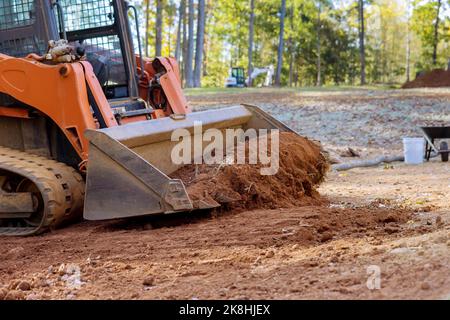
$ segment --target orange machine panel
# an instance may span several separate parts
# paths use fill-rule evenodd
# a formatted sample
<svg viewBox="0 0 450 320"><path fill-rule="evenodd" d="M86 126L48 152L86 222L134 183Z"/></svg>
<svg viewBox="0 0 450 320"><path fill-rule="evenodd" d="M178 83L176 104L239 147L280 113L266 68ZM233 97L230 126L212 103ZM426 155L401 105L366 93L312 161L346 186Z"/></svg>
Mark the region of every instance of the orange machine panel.
<svg viewBox="0 0 450 320"><path fill-rule="evenodd" d="M81 63L47 65L36 61L30 58L13 58L0 53L0 92L8 94L18 100L35 108L49 117L60 127L82 159L86 160L88 156L88 141L84 137L84 130L89 129L95 129L96 125L88 100L86 87L85 72Z"/></svg>
<svg viewBox="0 0 450 320"><path fill-rule="evenodd" d="M155 112L155 116L159 117L164 116L168 116L171 114L186 114L192 112L192 110L188 104L182 90L178 64L174 58L156 58L165 71L159 74L158 75L160 84L167 99L169 107L165 113L161 112ZM148 89L152 80L154 80L157 74L153 67L153 60L148 58L144 58L144 77L141 77L140 86L140 94L141 98L147 101L148 99ZM137 65L140 66L140 59L137 55Z"/></svg>
<svg viewBox="0 0 450 320"><path fill-rule="evenodd" d="M26 119L30 118L28 110L27 110L20 108L13 108L0 106L0 116L10 117L17 118L21 118Z"/></svg>

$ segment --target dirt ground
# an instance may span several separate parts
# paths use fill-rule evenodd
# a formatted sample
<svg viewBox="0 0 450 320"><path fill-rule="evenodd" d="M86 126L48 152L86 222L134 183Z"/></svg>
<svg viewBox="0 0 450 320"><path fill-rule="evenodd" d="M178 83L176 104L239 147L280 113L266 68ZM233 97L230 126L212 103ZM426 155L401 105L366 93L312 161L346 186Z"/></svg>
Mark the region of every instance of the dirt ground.
<svg viewBox="0 0 450 320"><path fill-rule="evenodd" d="M223 107L243 103L255 104L279 119L302 135L321 141L327 150L335 152L337 157L349 147L355 149L363 158L376 156L382 154L397 154L402 153L402 137L421 136L420 126L444 125L450 123L450 88L440 89L380 90L344 90L316 91L260 89L236 94L219 93L190 97L190 101L198 109L203 109L207 106Z"/></svg>
<svg viewBox="0 0 450 320"><path fill-rule="evenodd" d="M409 166L399 163L342 172L330 172L319 191L326 201L324 205L270 210L260 210L211 215L197 212L182 216L101 223L85 222L38 237L28 238L2 238L0 250L0 299L307 299L450 299L450 164L436 160L417 166ZM364 158L381 153L398 153L401 149L401 138L405 135L418 135L416 124L450 122L450 90L304 92L261 90L255 93L194 95L189 97L192 104L199 108L243 102L263 103L263 107L304 135L320 141L342 161L353 160L340 155L350 146Z"/></svg>

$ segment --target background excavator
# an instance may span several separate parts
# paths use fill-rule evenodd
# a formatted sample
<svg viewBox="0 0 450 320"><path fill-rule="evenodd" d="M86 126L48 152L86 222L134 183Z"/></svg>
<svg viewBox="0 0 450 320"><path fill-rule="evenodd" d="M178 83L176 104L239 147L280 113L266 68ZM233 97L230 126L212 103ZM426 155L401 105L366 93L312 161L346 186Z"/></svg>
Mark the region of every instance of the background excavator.
<svg viewBox="0 0 450 320"><path fill-rule="evenodd" d="M259 75L265 74L266 76L262 86L267 87L271 86L272 84L274 73L274 69L273 65L265 67L256 67L252 69L252 73L245 79L245 72L244 68L240 67L233 67L230 69L230 73L229 77L225 80L225 87L230 88L236 87L240 88L247 87L250 82L250 78L253 82Z"/></svg>
<svg viewBox="0 0 450 320"><path fill-rule="evenodd" d="M201 121L203 130L218 128L290 129L257 108L250 106L240 106L192 113L182 91L177 63L174 59L159 57L150 60L141 54L135 55L129 19L131 9L137 17L136 9L121 0L0 0L0 235L21 236L38 234L84 215L87 220L100 220L195 210L182 182L168 176L180 167L171 161L171 149L176 142L171 141L172 130L183 128L192 135L200 133L194 131L194 124Z"/></svg>

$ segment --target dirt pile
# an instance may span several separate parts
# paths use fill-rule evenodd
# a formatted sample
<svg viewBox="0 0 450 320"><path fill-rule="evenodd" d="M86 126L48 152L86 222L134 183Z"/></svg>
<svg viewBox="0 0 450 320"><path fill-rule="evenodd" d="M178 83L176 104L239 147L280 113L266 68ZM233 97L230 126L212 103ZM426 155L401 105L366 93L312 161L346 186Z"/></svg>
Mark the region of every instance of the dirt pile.
<svg viewBox="0 0 450 320"><path fill-rule="evenodd" d="M200 208L207 206L220 206L226 210L266 208L270 209L306 205L317 204L322 201L314 187L321 183L328 168L328 163L318 144L292 133L280 133L279 150L279 171L274 175L261 175L261 168L268 167L260 164L223 165L188 165L175 172L171 177L180 179L184 182L195 207ZM246 155L248 155L249 142L246 141Z"/></svg>
<svg viewBox="0 0 450 320"><path fill-rule="evenodd" d="M450 70L437 69L418 76L415 80L406 83L401 87L404 89L416 88L431 87L450 87Z"/></svg>

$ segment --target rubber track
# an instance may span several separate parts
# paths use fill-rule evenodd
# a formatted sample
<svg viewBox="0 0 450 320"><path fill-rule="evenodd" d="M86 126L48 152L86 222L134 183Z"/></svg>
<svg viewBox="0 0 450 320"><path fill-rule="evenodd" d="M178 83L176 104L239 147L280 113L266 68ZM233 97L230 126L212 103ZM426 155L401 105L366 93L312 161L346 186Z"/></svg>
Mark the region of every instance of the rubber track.
<svg viewBox="0 0 450 320"><path fill-rule="evenodd" d="M32 181L40 191L44 204L44 210L42 219L38 226L14 226L0 227L0 236L23 236L36 235L45 232L58 226L66 222L79 218L82 214L84 195L84 181L80 174L72 168L62 163L39 156L3 147L0 147L0 169L18 174ZM2 221L11 219L0 219Z"/></svg>

